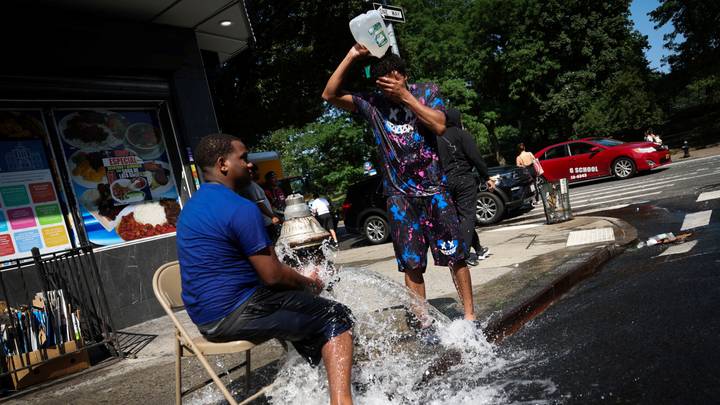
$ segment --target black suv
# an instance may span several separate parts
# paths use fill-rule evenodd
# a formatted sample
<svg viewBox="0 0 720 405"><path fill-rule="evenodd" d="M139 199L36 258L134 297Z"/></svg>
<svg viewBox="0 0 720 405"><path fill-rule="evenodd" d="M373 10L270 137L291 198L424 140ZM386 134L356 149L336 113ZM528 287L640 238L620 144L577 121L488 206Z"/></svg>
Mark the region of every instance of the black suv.
<svg viewBox="0 0 720 405"><path fill-rule="evenodd" d="M385 243L389 240L390 235L386 209L386 198L383 194L382 179L380 175L373 175L349 187L342 209L345 227L348 232L363 234L370 243L375 244ZM514 166L500 166L488 169L489 175L498 179L495 190L490 192L485 184L480 184L476 209L476 220L479 225L489 225L499 222L508 211L521 207L530 202L534 195L534 184L528 169Z"/></svg>

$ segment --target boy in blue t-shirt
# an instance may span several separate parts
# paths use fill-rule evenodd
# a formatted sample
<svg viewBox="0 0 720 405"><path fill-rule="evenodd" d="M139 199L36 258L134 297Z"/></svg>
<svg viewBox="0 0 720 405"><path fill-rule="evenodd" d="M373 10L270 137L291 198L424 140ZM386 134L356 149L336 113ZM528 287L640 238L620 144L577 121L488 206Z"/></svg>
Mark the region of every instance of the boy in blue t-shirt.
<svg viewBox="0 0 720 405"><path fill-rule="evenodd" d="M201 139L194 153L198 165L203 171L204 183L183 208L177 224L177 243L182 281L182 297L190 317L204 336L211 341L283 339L292 342L299 353L313 364L317 364L322 357L327 370L332 403L351 403L350 374L352 363L352 316L349 309L342 304L316 296L325 287L315 274L308 278L279 261L264 226L261 214L256 204L237 194L250 182L247 158L248 151L239 139L231 135L213 134Z"/></svg>

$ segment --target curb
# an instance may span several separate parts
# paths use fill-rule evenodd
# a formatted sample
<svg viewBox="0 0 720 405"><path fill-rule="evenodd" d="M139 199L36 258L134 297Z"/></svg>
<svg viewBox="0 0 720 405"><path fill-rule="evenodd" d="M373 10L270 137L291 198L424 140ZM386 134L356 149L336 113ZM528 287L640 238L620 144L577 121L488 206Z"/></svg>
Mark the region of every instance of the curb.
<svg viewBox="0 0 720 405"><path fill-rule="evenodd" d="M583 280L595 274L600 271L600 266L624 251L630 243L637 240L637 233L636 229L624 221L605 217L624 233L620 243L603 246L590 254L588 258L576 264L571 262L566 265L562 265L558 268L568 267L562 271L563 275L555 279L547 286L523 302L506 311L497 319L490 322L483 332L491 343L499 343L505 338L515 333L526 323L545 311L550 305Z"/></svg>

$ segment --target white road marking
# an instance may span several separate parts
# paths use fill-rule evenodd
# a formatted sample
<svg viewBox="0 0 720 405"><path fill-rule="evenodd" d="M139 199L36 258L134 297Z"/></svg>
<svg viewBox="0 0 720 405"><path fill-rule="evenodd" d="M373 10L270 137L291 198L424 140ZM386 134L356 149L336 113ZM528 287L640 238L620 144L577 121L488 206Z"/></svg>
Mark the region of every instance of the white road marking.
<svg viewBox="0 0 720 405"><path fill-rule="evenodd" d="M667 167L678 166L688 164L693 164L699 161L702 161L710 159L715 159L720 157L720 155L716 155L714 156L710 156L699 158L695 158L688 160L683 160L670 163L666 165L660 166L663 167Z"/></svg>
<svg viewBox="0 0 720 405"><path fill-rule="evenodd" d="M668 248L659 255L657 257L670 255L677 254L687 253L696 245L698 240L692 241L677 245L673 245Z"/></svg>
<svg viewBox="0 0 720 405"><path fill-rule="evenodd" d="M591 203L585 204L575 205L574 207L571 203L571 209L574 209L584 207L591 206L624 200L627 200L632 198L643 197L654 195L662 193L662 191L655 192L649 193L644 193L641 195L630 196L613 199L608 200L600 199L605 201L599 201ZM615 197L613 196L607 196L610 197ZM642 190L638 192L643 192Z"/></svg>
<svg viewBox="0 0 720 405"><path fill-rule="evenodd" d="M681 230L691 229L708 225L712 214L712 210L707 210L686 214L682 225Z"/></svg>
<svg viewBox="0 0 720 405"><path fill-rule="evenodd" d="M571 196L578 196L608 192L616 191L619 189L625 189L639 186L654 185L658 185L676 181L683 179L687 179L687 176L681 175L671 176L655 179L657 181L647 182L636 182L628 183L618 182L601 187L574 192L572 188L570 192Z"/></svg>
<svg viewBox="0 0 720 405"><path fill-rule="evenodd" d="M697 202L707 201L710 200L720 198L720 190L716 191L708 192L705 192L701 193L698 197L696 201Z"/></svg>
<svg viewBox="0 0 720 405"><path fill-rule="evenodd" d="M614 241L615 239L613 228L599 228L597 229L593 229L577 231L573 231L569 233L566 243L566 247L609 241Z"/></svg>
<svg viewBox="0 0 720 405"><path fill-rule="evenodd" d="M573 199L571 194L571 203L574 202L580 203L584 202L588 202L598 200L632 194L643 193L647 191L660 189L674 186L674 183L670 183L662 186L647 187L630 191L619 193L615 193L609 192L593 194L590 198L580 199ZM600 195L604 194L610 194L603 197L594 198Z"/></svg>
<svg viewBox="0 0 720 405"><path fill-rule="evenodd" d="M542 225L538 223L539 224L531 224L517 225L499 228L488 231L487 232L512 231L532 228Z"/></svg>
<svg viewBox="0 0 720 405"><path fill-rule="evenodd" d="M696 172L708 170L710 169L706 167L702 167L704 168L700 168L695 171Z"/></svg>

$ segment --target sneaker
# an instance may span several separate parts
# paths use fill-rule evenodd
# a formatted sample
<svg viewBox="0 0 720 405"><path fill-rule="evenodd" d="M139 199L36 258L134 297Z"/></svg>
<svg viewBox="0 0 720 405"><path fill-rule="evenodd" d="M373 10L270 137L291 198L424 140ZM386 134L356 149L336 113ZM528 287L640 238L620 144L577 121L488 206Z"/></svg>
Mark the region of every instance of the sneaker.
<svg viewBox="0 0 720 405"><path fill-rule="evenodd" d="M466 259L466 264L469 266L476 266L479 264L477 254L475 253L470 253Z"/></svg>
<svg viewBox="0 0 720 405"><path fill-rule="evenodd" d="M480 251L476 253L477 260L485 260L489 255L489 248L485 247L482 247Z"/></svg>

